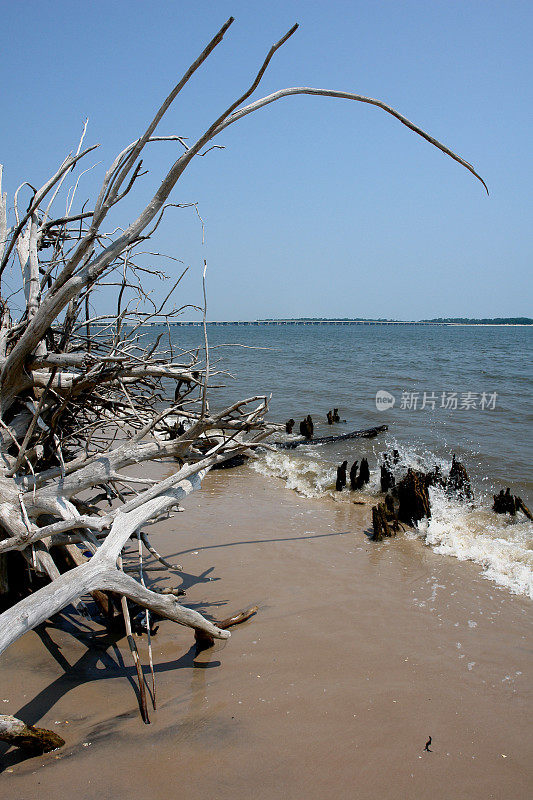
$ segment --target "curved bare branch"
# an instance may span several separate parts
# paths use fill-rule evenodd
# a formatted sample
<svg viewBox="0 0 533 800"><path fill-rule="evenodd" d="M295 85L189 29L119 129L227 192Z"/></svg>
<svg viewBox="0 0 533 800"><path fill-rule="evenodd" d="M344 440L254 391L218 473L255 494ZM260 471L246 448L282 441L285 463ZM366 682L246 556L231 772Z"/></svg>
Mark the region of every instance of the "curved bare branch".
<svg viewBox="0 0 533 800"><path fill-rule="evenodd" d="M329 97L351 100L372 105L382 109L397 119L408 128L420 136L471 172L483 185L488 195L489 191L485 182L472 165L449 148L416 125L391 106L377 99L349 92L307 87L293 87L280 90L262 98L235 112L219 126L214 135L218 135L226 128L251 113L282 98L297 95L311 95Z"/></svg>

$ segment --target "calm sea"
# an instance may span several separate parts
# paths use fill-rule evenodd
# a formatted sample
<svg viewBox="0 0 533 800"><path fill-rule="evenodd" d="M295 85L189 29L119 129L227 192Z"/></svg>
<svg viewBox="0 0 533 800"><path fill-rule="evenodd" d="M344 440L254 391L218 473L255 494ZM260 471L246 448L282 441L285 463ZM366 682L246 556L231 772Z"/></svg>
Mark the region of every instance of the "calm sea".
<svg viewBox="0 0 533 800"><path fill-rule="evenodd" d="M211 382L225 385L211 394L211 407L221 406L247 395L271 394L270 419L281 422L293 416L297 423L311 413L317 436L386 424L390 431L373 440L357 440L262 455L255 468L280 478L290 487L306 496L334 495L336 464L368 456L372 473L369 494L377 493L379 482L379 454L389 447L399 448L404 466L449 466L453 453L465 464L475 490L474 506L460 504L434 492L432 520L420 525L419 536L437 551L481 562L487 576L517 592L533 595L533 526L522 518L514 520L492 514L492 494L508 486L531 507L533 497L530 469L532 406L531 327L427 326L272 326L208 326L211 369L218 372ZM185 350L202 344L202 329L194 327L172 328L173 344ZM326 412L337 406L343 423L331 427L326 424ZM376 408L376 393L386 391L386 410Z"/></svg>

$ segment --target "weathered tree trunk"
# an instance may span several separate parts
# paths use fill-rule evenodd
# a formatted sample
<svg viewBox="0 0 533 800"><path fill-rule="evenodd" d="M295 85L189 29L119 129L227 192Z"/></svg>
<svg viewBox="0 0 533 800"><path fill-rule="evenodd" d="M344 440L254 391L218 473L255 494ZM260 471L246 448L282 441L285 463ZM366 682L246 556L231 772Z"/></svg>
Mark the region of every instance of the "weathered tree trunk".
<svg viewBox="0 0 533 800"><path fill-rule="evenodd" d="M380 541L384 538L389 538L394 536L402 529L396 514L393 496L387 493L384 503L379 503L372 508L373 541Z"/></svg>
<svg viewBox="0 0 533 800"><path fill-rule="evenodd" d="M216 623L216 627L221 630L225 630L236 625L243 623L258 612L258 606L254 606L242 612L239 612ZM195 629L196 652L200 652L214 645L214 637L209 633L203 630Z"/></svg>

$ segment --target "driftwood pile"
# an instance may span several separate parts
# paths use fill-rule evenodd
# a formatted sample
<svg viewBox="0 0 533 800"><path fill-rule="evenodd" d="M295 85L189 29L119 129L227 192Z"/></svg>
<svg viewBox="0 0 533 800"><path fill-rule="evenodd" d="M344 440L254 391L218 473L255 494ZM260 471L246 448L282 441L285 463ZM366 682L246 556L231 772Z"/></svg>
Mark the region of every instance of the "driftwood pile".
<svg viewBox="0 0 533 800"><path fill-rule="evenodd" d="M380 100L347 92L301 87L286 88L251 101L276 51L296 32L296 24L271 48L249 87L215 118L195 141L177 134L160 136L155 132L174 101L221 41L234 20L230 17L172 89L139 136L119 153L104 174L98 195L75 206L80 178L72 172L96 148L84 146L85 126L78 146L39 189L24 179L11 202L0 189L0 595L6 609L0 617L0 653L27 632L72 604L83 610L83 596L91 594L109 608L109 592L118 597L130 646L133 640L127 599L158 615L214 638L227 639L230 632L178 603L175 596L158 594L123 570L122 553L131 538L139 544L139 565L144 548L166 563L146 540L145 527L175 510L191 491L197 490L209 469L254 447L282 426L265 423L268 401L264 396L242 400L212 414L206 395L215 373L210 369L206 330L206 291L203 283L205 348L194 351L175 347L168 324L190 306L183 298L169 309L169 302L184 273L163 274L157 244L149 245L169 209L184 207L171 201L172 191L193 160L220 146L212 141L242 118L293 94L332 97L375 105L453 159L483 182L470 164ZM154 194L129 219L117 220L117 205L127 196L131 209L147 150L165 141L172 155L166 173L156 180ZM163 481L125 471L132 465L175 457L180 469ZM165 418L178 414L188 421L165 442L156 431ZM13 720L3 720L3 735L28 736ZM30 594L24 576L29 573L43 584ZM302 442L317 442L307 418ZM339 438L375 435L386 426L368 431L357 431ZM142 696L144 684L138 654L132 645ZM107 314L108 306L109 286L114 287L116 306ZM153 336L152 323L162 324L162 332ZM179 254L166 257L174 270ZM175 388L174 405L166 402ZM217 442L206 450L206 438ZM148 722L145 700L142 717Z"/></svg>

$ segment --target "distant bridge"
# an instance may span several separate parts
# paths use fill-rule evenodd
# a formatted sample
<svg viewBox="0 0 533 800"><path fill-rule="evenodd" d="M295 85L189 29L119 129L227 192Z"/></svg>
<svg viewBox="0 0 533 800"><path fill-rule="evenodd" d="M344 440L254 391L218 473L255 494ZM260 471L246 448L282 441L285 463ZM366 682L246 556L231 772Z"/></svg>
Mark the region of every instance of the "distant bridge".
<svg viewBox="0 0 533 800"><path fill-rule="evenodd" d="M269 325L280 326L316 326L333 325L396 326L400 325L419 326L448 325L454 323L441 323L410 321L389 321L367 320L289 320L281 319L277 320L233 321L208 321L206 325L213 326L265 326ZM168 323L172 326L201 326L204 324L200 321L175 321ZM151 323L157 325L160 323Z"/></svg>

